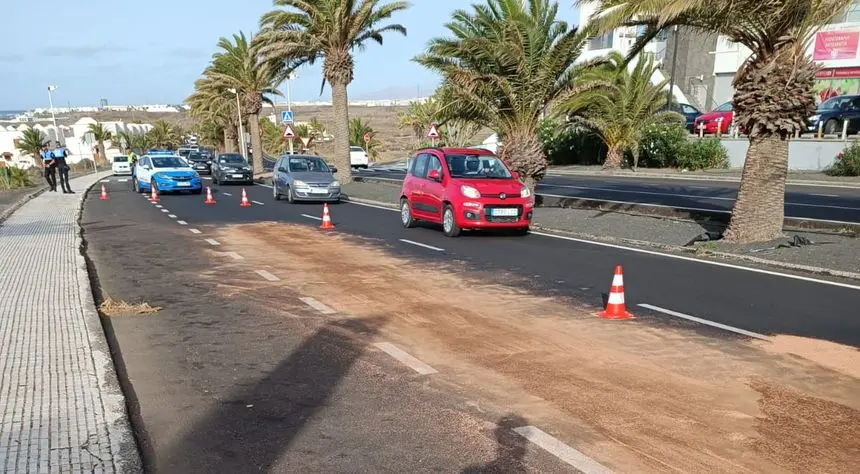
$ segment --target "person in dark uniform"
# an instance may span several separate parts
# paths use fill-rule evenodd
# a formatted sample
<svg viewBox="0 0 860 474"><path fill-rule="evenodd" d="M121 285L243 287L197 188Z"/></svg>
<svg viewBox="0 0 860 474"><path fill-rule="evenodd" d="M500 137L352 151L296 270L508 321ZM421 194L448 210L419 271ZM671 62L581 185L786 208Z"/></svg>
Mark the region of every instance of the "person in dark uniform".
<svg viewBox="0 0 860 474"><path fill-rule="evenodd" d="M61 146L59 142L56 142L56 148L51 152L59 172L61 186L63 190L63 193L70 194L74 193L69 184L69 172L70 168L65 160L68 155L67 150Z"/></svg>
<svg viewBox="0 0 860 474"><path fill-rule="evenodd" d="M56 188L57 184L56 179L56 163L51 152L46 143L42 148L40 155L43 161L44 171L44 175L49 187L49 192L56 192Z"/></svg>

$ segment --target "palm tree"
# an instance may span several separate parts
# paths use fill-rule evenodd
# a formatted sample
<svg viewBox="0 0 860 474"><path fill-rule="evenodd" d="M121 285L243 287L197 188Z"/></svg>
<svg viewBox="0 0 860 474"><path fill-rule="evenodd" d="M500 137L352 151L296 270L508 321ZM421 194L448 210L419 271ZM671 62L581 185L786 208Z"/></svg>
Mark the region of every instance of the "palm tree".
<svg viewBox="0 0 860 474"><path fill-rule="evenodd" d="M353 51L362 49L371 40L382 45L384 33L393 32L406 35L406 30L401 24L383 24L395 13L408 8L408 2L398 1L380 4L381 0L274 0L274 6L285 8L271 11L261 17L262 30L255 40L255 46L265 61L275 64L286 64L289 71L303 64L312 64L321 59L323 63L323 88L326 81L331 85L333 109L334 155L332 161L341 171L339 177L341 182L348 182L352 180L349 152L349 122L347 88L353 79L354 66Z"/></svg>
<svg viewBox="0 0 860 474"><path fill-rule="evenodd" d="M668 99L665 89L669 81L663 80L656 84L651 82L655 69L652 57L640 57L632 71L628 69L627 63L622 55L613 51L608 54L608 64L595 68L588 75L596 83L602 84L598 88L572 97L559 108L573 118L573 122L581 124L594 131L601 137L608 149L604 169L617 169L621 167L624 153L628 151L633 155L633 167L637 168L639 144L646 129L654 123L681 118L676 112L661 112Z"/></svg>
<svg viewBox="0 0 860 474"><path fill-rule="evenodd" d="M848 7L848 0L767 0L763 2L704 2L697 0L601 0L592 21L596 34L602 34L620 26L646 25L645 33L635 42L630 54L635 55L662 30L675 26L686 27L694 31L723 35L733 42L744 45L753 53L740 67L734 79L734 123L748 132L749 144L738 194L724 239L737 242L751 242L775 239L782 234L789 137L805 127L806 120L815 110L815 98L812 88L817 67L807 55L806 48L817 30Z"/></svg>
<svg viewBox="0 0 860 474"><path fill-rule="evenodd" d="M365 149L371 159L375 159L378 155L379 149L383 143L376 138L376 132L368 122L364 122L359 118L352 118L349 124L349 146L357 146ZM365 144L364 137L367 133L371 139Z"/></svg>
<svg viewBox="0 0 860 474"><path fill-rule="evenodd" d="M318 141L322 140L326 134L326 127L324 123L317 117L313 117L308 123L309 135L313 140Z"/></svg>
<svg viewBox="0 0 860 474"><path fill-rule="evenodd" d="M274 104L267 96L272 95L282 95L276 88L281 67L270 67L270 63L263 63L251 49L251 43L241 31L230 39L222 37L217 44L221 51L214 54L211 65L204 73L218 87L229 92L238 94L241 99L243 120L247 118L253 154L253 167L256 173L263 170L263 154L258 151L263 149L259 121L259 116L264 103Z"/></svg>
<svg viewBox="0 0 860 474"><path fill-rule="evenodd" d="M157 120L152 123L153 127L147 134L155 147L175 147L179 144L180 140L179 134L175 128L167 122L163 120Z"/></svg>
<svg viewBox="0 0 860 474"><path fill-rule="evenodd" d="M30 126L25 130L23 131L21 139L17 140L15 144L16 148L21 151L21 152L32 156L36 164L40 169L44 167L44 164L40 154L42 147L48 144L48 139L43 132Z"/></svg>
<svg viewBox="0 0 860 474"><path fill-rule="evenodd" d="M431 124L438 120L440 105L438 101L433 96L424 101L410 101L407 111L398 115L398 121L400 128L410 128L416 140L416 144L420 146Z"/></svg>
<svg viewBox="0 0 860 474"><path fill-rule="evenodd" d="M106 129L104 127L101 123L97 122L89 124L87 131L97 143L98 157L95 158L97 162L99 157L103 163L107 161L105 146L105 141L112 139L112 133Z"/></svg>
<svg viewBox="0 0 860 474"><path fill-rule="evenodd" d="M519 174L531 189L544 176L547 163L538 133L540 120L545 111L553 109L560 100L578 92L582 72L590 67L591 63L575 64L589 36L557 19L558 3L548 0L487 0L486 5L474 5L471 12L460 10L453 13L453 21L446 26L453 37L432 39L427 52L414 60L426 67L442 74L445 86L453 100L445 106L447 115L492 128L497 132L503 144L499 156Z"/></svg>
<svg viewBox="0 0 860 474"><path fill-rule="evenodd" d="M204 77L195 81L195 92L186 100L191 109L189 115L198 120L202 127L213 127L208 131L219 130L223 136L218 142L222 144L222 149L226 152L235 152L237 148L238 129L236 115L235 98L229 97L228 92L222 89L211 78Z"/></svg>

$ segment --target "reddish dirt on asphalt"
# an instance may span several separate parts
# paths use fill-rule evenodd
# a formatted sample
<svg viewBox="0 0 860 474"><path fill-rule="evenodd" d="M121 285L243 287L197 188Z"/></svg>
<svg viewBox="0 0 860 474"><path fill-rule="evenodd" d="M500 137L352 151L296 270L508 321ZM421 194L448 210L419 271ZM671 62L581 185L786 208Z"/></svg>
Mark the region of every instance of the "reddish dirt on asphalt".
<svg viewBox="0 0 860 474"><path fill-rule="evenodd" d="M799 357L769 353L747 342L719 340L688 331L650 327L640 322L608 322L592 316L596 309L573 301L539 297L514 287L517 278L506 275L475 275L456 265L420 264L391 254L360 239L324 234L307 227L267 223L223 228L217 237L225 246L241 248L245 263L283 276L279 284L323 302L350 318L382 317L386 322L380 333L441 372L429 382L474 398L475 405L513 408L558 437L617 470L628 472L852 472L860 461L860 380ZM276 305L277 296L260 295L255 304Z"/></svg>

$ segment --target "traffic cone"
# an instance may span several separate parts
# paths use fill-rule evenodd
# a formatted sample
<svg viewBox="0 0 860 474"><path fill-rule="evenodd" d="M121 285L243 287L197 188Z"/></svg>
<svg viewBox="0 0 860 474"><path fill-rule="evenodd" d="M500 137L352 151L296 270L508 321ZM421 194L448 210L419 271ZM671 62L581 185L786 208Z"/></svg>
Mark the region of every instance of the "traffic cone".
<svg viewBox="0 0 860 474"><path fill-rule="evenodd" d="M100 200L109 200L109 197L106 191L106 189L104 185L102 185L101 188Z"/></svg>
<svg viewBox="0 0 860 474"><path fill-rule="evenodd" d="M207 188L206 198L203 204L207 204L207 205L216 203L211 192L211 188L208 185Z"/></svg>
<svg viewBox="0 0 860 474"><path fill-rule="evenodd" d="M634 318L634 316L626 311L625 303L622 265L616 265L607 304L605 310L596 314L603 319L624 320Z"/></svg>
<svg viewBox="0 0 860 474"><path fill-rule="evenodd" d="M329 209L326 202L324 204L322 221L319 229L329 230L336 228L333 224L329 213Z"/></svg>
<svg viewBox="0 0 860 474"><path fill-rule="evenodd" d="M248 199L247 196L245 188L243 188L242 191L242 195L241 200L240 207L249 207L252 205L251 204Z"/></svg>
<svg viewBox="0 0 860 474"><path fill-rule="evenodd" d="M154 186L151 186L151 191L150 202L155 203L159 202L159 199Z"/></svg>

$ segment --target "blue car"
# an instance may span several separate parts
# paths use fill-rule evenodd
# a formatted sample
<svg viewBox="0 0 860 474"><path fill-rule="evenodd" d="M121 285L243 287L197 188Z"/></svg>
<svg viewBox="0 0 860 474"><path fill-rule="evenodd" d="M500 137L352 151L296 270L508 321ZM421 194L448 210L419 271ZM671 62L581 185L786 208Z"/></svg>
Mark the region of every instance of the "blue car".
<svg viewBox="0 0 860 474"><path fill-rule="evenodd" d="M193 194L202 194L202 180L197 172L190 168L189 164L178 155L157 154L151 155L147 154L139 159L135 168L134 190L138 192L150 192L154 189L156 193L188 191Z"/></svg>

